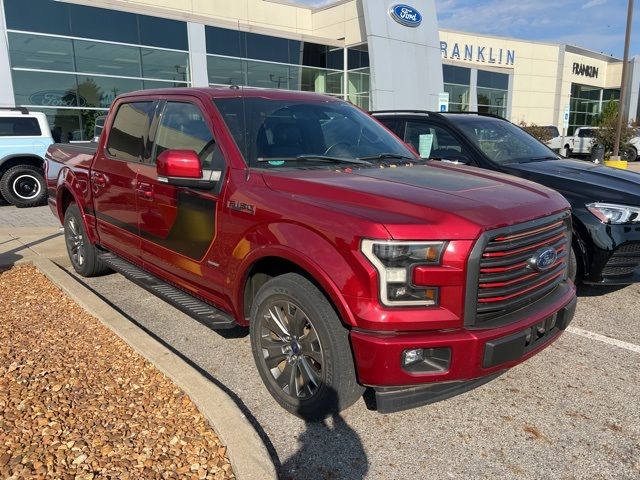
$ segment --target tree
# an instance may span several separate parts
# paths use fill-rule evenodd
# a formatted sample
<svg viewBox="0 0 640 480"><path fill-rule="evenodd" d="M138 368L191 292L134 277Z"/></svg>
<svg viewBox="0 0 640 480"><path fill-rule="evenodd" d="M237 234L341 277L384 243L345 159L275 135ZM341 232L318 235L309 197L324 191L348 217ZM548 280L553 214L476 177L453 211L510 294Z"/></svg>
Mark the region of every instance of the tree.
<svg viewBox="0 0 640 480"><path fill-rule="evenodd" d="M533 123L528 125L525 121L521 121L519 125L528 133L541 142L546 143L552 139L553 135L550 129L546 127L537 125Z"/></svg>
<svg viewBox="0 0 640 480"><path fill-rule="evenodd" d="M609 101L605 106L601 114L596 117L593 124L598 127L594 141L594 145L603 145L606 157L610 156L613 151L616 133L617 124L619 112L619 103L614 101ZM624 124L621 134L620 143L621 156L625 150L629 148L628 142L634 136L634 129Z"/></svg>

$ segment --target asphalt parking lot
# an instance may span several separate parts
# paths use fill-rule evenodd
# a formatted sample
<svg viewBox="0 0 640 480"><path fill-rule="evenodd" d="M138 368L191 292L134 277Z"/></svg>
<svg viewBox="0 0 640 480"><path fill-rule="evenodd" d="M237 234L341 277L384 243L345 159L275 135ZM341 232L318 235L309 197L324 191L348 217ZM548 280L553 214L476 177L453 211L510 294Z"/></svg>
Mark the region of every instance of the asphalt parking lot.
<svg viewBox="0 0 640 480"><path fill-rule="evenodd" d="M341 415L320 424L307 424L282 410L266 391L253 364L248 335L242 331L223 336L210 330L130 283L117 273L98 278L82 280L126 315L226 389L249 417L267 445L282 479L503 478L640 478L640 324L640 285L617 288L581 288L576 317L570 330L544 352L483 387L440 403L391 415L382 415L368 409L362 400ZM21 221L42 226L50 222L43 208L18 211ZM0 226L6 226L9 218L17 218L14 208L0 206Z"/></svg>

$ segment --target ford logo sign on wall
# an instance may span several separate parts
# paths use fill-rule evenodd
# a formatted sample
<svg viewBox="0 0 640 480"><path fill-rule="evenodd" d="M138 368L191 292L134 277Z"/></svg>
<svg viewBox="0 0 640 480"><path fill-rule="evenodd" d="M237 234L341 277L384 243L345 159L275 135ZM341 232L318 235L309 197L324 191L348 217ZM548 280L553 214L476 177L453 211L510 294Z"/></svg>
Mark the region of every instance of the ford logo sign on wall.
<svg viewBox="0 0 640 480"><path fill-rule="evenodd" d="M402 4L398 4L391 7L389 13L394 20L402 25L409 27L417 27L421 24L422 20L422 15L415 9L407 5Z"/></svg>
<svg viewBox="0 0 640 480"><path fill-rule="evenodd" d="M529 263L535 270L542 271L548 270L553 267L556 263L558 258L558 254L554 248L547 248L540 250L530 259Z"/></svg>

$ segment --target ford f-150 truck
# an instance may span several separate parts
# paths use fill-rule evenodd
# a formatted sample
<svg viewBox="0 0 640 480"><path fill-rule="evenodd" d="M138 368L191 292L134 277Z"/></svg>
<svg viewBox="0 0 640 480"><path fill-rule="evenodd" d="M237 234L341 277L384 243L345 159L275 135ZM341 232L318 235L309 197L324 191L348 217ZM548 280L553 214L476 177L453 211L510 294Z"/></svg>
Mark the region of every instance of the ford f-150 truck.
<svg viewBox="0 0 640 480"><path fill-rule="evenodd" d="M427 165L416 153L370 116L343 100L307 93L234 88L224 89L177 89L134 92L116 98L97 146L52 145L47 154L46 173L51 209L63 224L70 259L77 273L89 277L114 269L214 330L248 325L255 362L267 389L283 407L304 418L319 418L355 403L367 387L373 388L379 412L390 412L439 400L483 384L549 345L571 321L575 308L575 287L567 278L567 254L571 245L570 210L562 195L538 185L501 174L441 164Z"/></svg>

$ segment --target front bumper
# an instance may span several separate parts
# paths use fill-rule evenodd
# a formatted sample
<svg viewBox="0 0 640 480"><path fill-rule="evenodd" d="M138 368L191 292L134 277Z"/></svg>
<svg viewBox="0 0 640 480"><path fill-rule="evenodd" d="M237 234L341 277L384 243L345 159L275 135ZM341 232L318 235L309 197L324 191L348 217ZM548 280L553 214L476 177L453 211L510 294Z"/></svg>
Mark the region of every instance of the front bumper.
<svg viewBox="0 0 640 480"><path fill-rule="evenodd" d="M518 364L537 353L554 341L568 325L574 316L576 304L574 285L564 283L559 286L556 299L552 307L533 316L523 315L523 320L501 327L479 330L462 329L428 332L387 334L352 330L351 338L360 383L374 387L379 411L391 411L423 405L447 398L485 383L501 372ZM411 373L400 364L404 350L417 348L427 349L450 348L450 363L446 370L429 373Z"/></svg>

